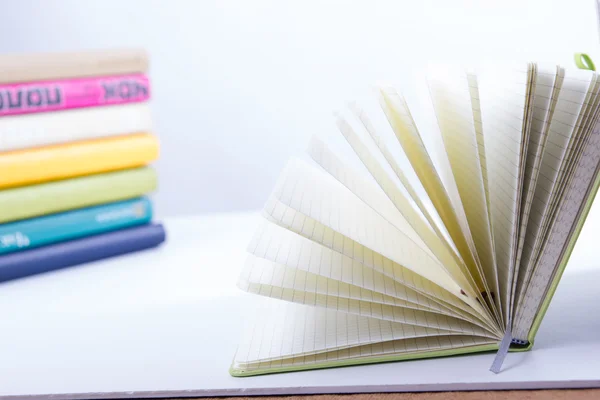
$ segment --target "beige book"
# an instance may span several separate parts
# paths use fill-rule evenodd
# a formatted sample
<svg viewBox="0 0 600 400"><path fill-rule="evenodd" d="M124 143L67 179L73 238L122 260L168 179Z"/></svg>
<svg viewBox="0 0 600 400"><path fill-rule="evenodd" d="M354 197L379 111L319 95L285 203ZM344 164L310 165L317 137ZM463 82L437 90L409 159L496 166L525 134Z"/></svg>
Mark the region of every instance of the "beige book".
<svg viewBox="0 0 600 400"><path fill-rule="evenodd" d="M92 50L76 52L30 53L5 54L0 56L0 84L35 81L113 75L147 72L149 65L149 56L143 49L115 49L113 50Z"/></svg>

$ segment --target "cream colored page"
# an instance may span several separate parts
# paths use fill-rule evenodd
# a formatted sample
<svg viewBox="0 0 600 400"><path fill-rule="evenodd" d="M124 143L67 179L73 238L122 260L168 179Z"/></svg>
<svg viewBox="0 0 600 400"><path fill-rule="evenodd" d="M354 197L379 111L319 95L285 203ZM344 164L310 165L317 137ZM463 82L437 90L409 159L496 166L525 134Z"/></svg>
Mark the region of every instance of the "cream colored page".
<svg viewBox="0 0 600 400"><path fill-rule="evenodd" d="M562 201L554 223L549 233L545 248L533 273L529 284L524 291L523 299L518 308L513 326L513 337L523 340L529 340L529 332L548 291L550 285L556 274L568 242L572 237L582 209L582 205L587 201L595 181L598 177L598 166L600 162L600 126L596 122L591 135L585 145L571 181Z"/></svg>
<svg viewBox="0 0 600 400"><path fill-rule="evenodd" d="M488 179L487 174L487 164L485 152L485 139L483 134L483 130L481 112L481 108L479 94L479 86L476 73L475 71L469 70L467 76L471 101L472 111L478 151L478 156L482 175L484 192L487 206L488 218L491 225L491 210ZM493 244L493 233L491 237Z"/></svg>
<svg viewBox="0 0 600 400"><path fill-rule="evenodd" d="M438 224L424 204L425 199L421 199L417 192L391 152L387 145L378 133L365 112L355 104L351 104L350 107L353 113L359 120L384 157L386 161L418 209L429 225L429 227L442 243L446 249L445 252L450 252L452 256L458 264L465 264L456 253L439 228ZM404 208L403 206L397 205L398 208ZM396 197L388 194L390 196Z"/></svg>
<svg viewBox="0 0 600 400"><path fill-rule="evenodd" d="M408 225L428 249L459 285L470 294L474 296L473 284L467 280L453 253L425 222L408 201L387 174L377 163L375 159L348 125L340 122L342 132L352 147L383 191L383 193L346 166L333 154L323 142L315 138L312 139L309 149L309 155L328 172L373 209L398 228L405 232L409 231Z"/></svg>
<svg viewBox="0 0 600 400"><path fill-rule="evenodd" d="M521 174L523 154L523 130L529 79L527 66L523 65L522 69L514 69L510 67L484 68L478 71L478 78L483 132L485 139L485 145L493 232L501 303L504 320L508 322L511 287L517 243L519 202L520 194L519 178Z"/></svg>
<svg viewBox="0 0 600 400"><path fill-rule="evenodd" d="M483 176L479 156L479 149L471 100L472 96L478 99L478 94L471 93L466 71L458 68L447 67L442 70L438 69L432 70L428 77L428 81L430 93L444 145L452 169L452 173L460 195L461 205L464 209L477 252L488 291L495 293L499 292L489 215Z"/></svg>
<svg viewBox="0 0 600 400"><path fill-rule="evenodd" d="M515 267L515 272L513 276L513 290L515 294L512 300L517 296L518 282L522 277L521 272L521 259L533 196L538 177L540 164L545 146L550 123L562 81L556 77L558 72L557 67L538 67L537 78L534 89L533 112L530 133L529 144L526 157L525 172L523 184L523 195L521 199L519 237Z"/></svg>
<svg viewBox="0 0 600 400"><path fill-rule="evenodd" d="M381 296L389 285L392 293L399 289L406 294L408 288L399 288L396 283L372 270L350 271L346 274L346 282L328 278L319 274L308 273L302 270L289 267L254 256L249 255L238 286L249 292L253 283L258 294L294 302L328 308L333 308L340 311L403 323L455 332L493 336L494 334L478 326L479 322L472 317L467 319L450 311L442 311L440 307L435 312L430 310L437 305L422 295L417 298L430 308L422 310L395 304L386 304L368 300L370 294L377 293ZM359 288L365 283L372 289L363 297ZM342 290L352 288L353 298L350 298L350 291L340 293L340 282ZM356 280L353 275L360 275Z"/></svg>
<svg viewBox="0 0 600 400"><path fill-rule="evenodd" d="M373 358L392 358L397 355L425 353L431 351L449 350L497 343L497 341L484 338L469 336L453 335L451 336L439 336L408 339L401 339L366 345L355 346L340 350L325 351L306 356L298 356L266 361L245 362L241 359L248 351L240 351L236 357L234 364L234 368L253 371L313 365L334 362L342 362L346 360ZM263 339L256 337L249 346L256 345Z"/></svg>
<svg viewBox="0 0 600 400"><path fill-rule="evenodd" d="M596 81L597 76L594 77L593 87L588 94L578 119L571 143L567 147L562 165L548 206L547 216L541 228L538 233L543 239L536 254L535 260L532 264L531 268L525 272L523 282L519 288L518 302L522 300L525 291L530 283L530 277L534 274L540 262L540 259L547 250L549 233L554 229L554 225L558 223L557 218L558 213L573 179L575 179L575 174L576 168L584 154L583 150L587 144L592 134L592 129L596 124L598 119L599 113L598 109L600 82Z"/></svg>
<svg viewBox="0 0 600 400"><path fill-rule="evenodd" d="M268 297L277 296L283 297L289 295L283 292L288 289L333 296L340 299L355 300L361 300L371 303L401 307L459 317L458 314L413 290L394 281L389 286L394 288L395 293L397 287L401 287L403 292L411 292L405 297L416 300L414 302L406 299L389 295L385 281L391 278L374 274L374 280L381 276L385 279L380 280L384 290L377 291L365 288L357 285L334 279L318 274L308 272L303 269L291 267L250 255L246 263L243 272L238 281L238 285L243 290L255 293L267 286L278 290L279 294L269 294ZM262 271L268 268L274 269L273 276L281 276L281 281L274 282L271 274L263 278ZM257 270L262 272L257 278ZM308 281L309 289L305 288Z"/></svg>
<svg viewBox="0 0 600 400"><path fill-rule="evenodd" d="M253 256L251 271L261 270L262 267L256 269L259 259L261 264L270 265L270 267L284 272L284 279L280 282L265 284L251 281L249 276L241 276L238 281L238 286L246 291L266 295L263 288L268 288L274 293L268 293L268 297L288 298L292 292L284 290L289 289L300 292L305 292L336 297L343 300L359 300L369 303L401 307L409 309L431 312L469 321L473 321L473 316L463 312L459 312L438 300L429 298L410 288L392 280L383 274L373 273L373 279L383 282L384 289L379 291L364 288L357 285L334 279L318 274L308 272L303 269L291 267ZM403 298L391 296L390 292L399 292ZM310 288L297 286L307 282ZM260 280L266 279L260 276Z"/></svg>
<svg viewBox="0 0 600 400"><path fill-rule="evenodd" d="M270 199L267 203L264 212L272 223L261 225L248 248L251 254L285 265L383 293L401 299L422 304L437 304L468 320L477 319L481 326L485 326L493 330L498 328L486 315L482 315L481 310L475 310L451 293L423 278L419 275L320 223L282 204L274 199ZM297 256L304 261L296 263ZM386 291L381 292L382 284ZM428 300L423 301L422 296Z"/></svg>
<svg viewBox="0 0 600 400"><path fill-rule="evenodd" d="M469 91L471 102L471 108L475 132L476 136L477 150L481 173L487 213L487 218L489 222L491 245L494 262L494 268L496 275L495 293L499 293L498 274L497 270L495 248L496 248L493 234L492 223L491 205L487 167L485 139L483 132L483 125L482 120L478 78L475 70L471 69L467 71L467 79L469 87ZM500 298L496 294L493 298L500 321L503 323L503 316L501 310Z"/></svg>
<svg viewBox="0 0 600 400"><path fill-rule="evenodd" d="M559 190L554 199L551 205L551 215L549 219L554 224L556 214L564 197L564 194L573 178L575 170L583 154L583 150L590 138L592 134L593 129L596 125L600 116L600 84L600 80L597 74L593 77L595 81L593 90L590 91L590 99L586 100L587 106L582 121L581 131L577 135L575 142L571 149L567 158L567 165L565 169L564 174L560 179L560 185ZM549 232L550 226L547 226L545 232Z"/></svg>
<svg viewBox="0 0 600 400"><path fill-rule="evenodd" d="M381 91L381 106L396 136L428 195L444 224L444 225L477 285L479 291L485 290L485 286L479 272L478 264L476 260L474 245L470 236L466 217L462 218L464 210L455 210L448 194L432 162L415 125L405 100L394 89L386 89Z"/></svg>
<svg viewBox="0 0 600 400"><path fill-rule="evenodd" d="M335 311L335 310L313 307L270 299L264 299L267 303L257 304L256 321L243 338L236 355L236 360L246 362L275 360L295 356L315 354L325 351L335 350L378 343L395 340L434 336L450 336L446 334L440 334L439 330L408 325Z"/></svg>
<svg viewBox="0 0 600 400"><path fill-rule="evenodd" d="M288 165L282 175L282 179L273 194L280 202L312 218L352 239L376 252L385 256L451 292L460 296L461 289L436 259L432 257L422 244L417 242L418 236L409 231L401 231L379 215L332 177L294 158ZM465 302L471 302L467 296L462 296Z"/></svg>
<svg viewBox="0 0 600 400"><path fill-rule="evenodd" d="M285 301L316 307L330 309L355 315L363 316L415 326L436 329L442 334L482 334L482 336L494 338L496 336L490 332L462 320L449 318L447 316L419 310L386 305L359 300L335 297L335 296L294 289L283 289L272 285L240 282L239 287L250 293Z"/></svg>
<svg viewBox="0 0 600 400"><path fill-rule="evenodd" d="M582 146L589 136L591 132L592 123L594 122L597 108L597 104L598 85L597 76L594 74L585 100L576 123L576 128L574 129L573 138L567 148L564 158L565 159L564 166L559 172L555 186L557 188L551 196L548 213L548 217L542 227L542 236L545 237L551 222L568 184L581 153Z"/></svg>
<svg viewBox="0 0 600 400"><path fill-rule="evenodd" d="M414 223L410 223L402 212L395 207L392 200L386 196L384 192L376 186L342 164L340 160L336 158L322 141L313 136L308 149L308 154L334 178L385 220L404 233L414 242L431 256L437 258L430 246L423 238L420 232L414 228ZM368 157L368 149L360 144L360 140L357 136L353 136L348 139L356 153L373 177L377 180L376 176L385 176L385 172L381 169L374 157ZM352 128L344 127L345 133ZM389 184L394 184L388 179Z"/></svg>
<svg viewBox="0 0 600 400"><path fill-rule="evenodd" d="M572 138L578 116L584 103L587 91L591 81L591 75L583 73L585 71L565 71L565 76L548 131L548 137L540 165L539 175L534 194L528 223L521 261L521 266L523 277L519 279L518 286L527 285L533 269L542 240L541 229L548 214L551 196L555 187L556 180L562 165L565 152ZM521 296L524 291L520 290Z"/></svg>

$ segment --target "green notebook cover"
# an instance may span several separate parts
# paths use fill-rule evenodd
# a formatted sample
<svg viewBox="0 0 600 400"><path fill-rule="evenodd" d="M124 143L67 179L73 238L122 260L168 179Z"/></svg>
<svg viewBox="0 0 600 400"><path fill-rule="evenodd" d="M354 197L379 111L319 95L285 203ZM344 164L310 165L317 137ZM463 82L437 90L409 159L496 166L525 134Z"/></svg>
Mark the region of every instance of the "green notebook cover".
<svg viewBox="0 0 600 400"><path fill-rule="evenodd" d="M155 172L150 166L132 169L94 175L4 190L0 191L0 223L4 223L29 218L90 206L138 197L156 190L157 184L157 177Z"/></svg>
<svg viewBox="0 0 600 400"><path fill-rule="evenodd" d="M232 364L229 371L230 375L236 377L244 377L276 373L339 367L358 365L432 358L487 352L498 351L500 343L437 351L431 351L424 353L407 353L398 355L380 356L375 356L338 361L324 362L316 364L292 366L287 367L258 369L249 371L237 368ZM511 344L508 352L519 352L528 351L533 348L535 337L551 302L588 215L600 186L600 169L596 168L593 180L594 184L589 189L585 196L586 200L581 206L570 238L564 249L558 266L530 329L527 337L529 342L523 345ZM575 63L579 69L595 70L594 64L586 54L578 52L575 56Z"/></svg>

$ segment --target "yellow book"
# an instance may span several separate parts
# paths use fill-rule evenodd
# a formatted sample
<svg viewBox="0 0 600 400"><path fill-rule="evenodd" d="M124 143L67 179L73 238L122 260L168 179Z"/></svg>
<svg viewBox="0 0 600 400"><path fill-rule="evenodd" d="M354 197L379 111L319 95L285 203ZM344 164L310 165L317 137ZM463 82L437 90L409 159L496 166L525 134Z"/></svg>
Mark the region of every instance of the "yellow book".
<svg viewBox="0 0 600 400"><path fill-rule="evenodd" d="M0 189L33 184L43 182L63 179L92 174L119 170L143 166L157 159L159 152L159 142L154 134L140 133L129 135L61 144L37 148L0 153Z"/></svg>

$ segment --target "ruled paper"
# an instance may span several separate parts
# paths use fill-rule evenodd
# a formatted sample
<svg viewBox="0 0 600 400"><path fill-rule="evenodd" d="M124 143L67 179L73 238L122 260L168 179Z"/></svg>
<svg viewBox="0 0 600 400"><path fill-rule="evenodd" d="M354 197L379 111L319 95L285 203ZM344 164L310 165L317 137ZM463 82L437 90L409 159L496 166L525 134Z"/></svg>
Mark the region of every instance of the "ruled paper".
<svg viewBox="0 0 600 400"><path fill-rule="evenodd" d="M472 100L479 100L478 86L475 80L471 87L466 71L459 67L444 66L440 68L432 68L428 75L428 83L431 97L443 141L444 148L449 160L451 171L459 193L461 202L454 207L464 207L470 233L473 238L479 261L480 272L484 277L484 285L487 292L499 293L495 256L492 238L490 216L482 167L479 152L474 112L479 112L478 105L474 107ZM479 128L483 134L481 123L478 119ZM499 296L493 296L497 301Z"/></svg>
<svg viewBox="0 0 600 400"><path fill-rule="evenodd" d="M301 280L302 274L298 276L294 270L291 274L279 276L276 274L284 271L277 269L269 268L270 264L266 264L265 260L255 257L247 264L248 276L247 280L240 280L239 287L246 291L281 300L355 314L404 324L436 329L446 332L455 333L473 334L492 337L496 337L495 333L460 318L456 318L426 310L421 310L393 305L387 305L359 299L350 299L326 293L318 293L316 285L320 283L324 286L320 290L327 290L325 278L321 279L316 275L312 274L304 275L305 280ZM286 277L293 277L290 283L292 287L283 288L276 282L268 282L272 280L276 281Z"/></svg>
<svg viewBox="0 0 600 400"><path fill-rule="evenodd" d="M254 292L265 286L271 286L278 294L269 293L268 296L289 296L289 293L280 293L287 289L304 291L309 293L322 294L350 300L361 300L378 304L396 306L424 311L429 311L462 319L461 315L412 289L396 282L382 274L373 273L373 279L377 282L373 284L373 290L320 274L309 272L303 269L277 263L251 255L249 255L239 279L238 284L243 290ZM472 319L465 316L465 320Z"/></svg>
<svg viewBox="0 0 600 400"><path fill-rule="evenodd" d="M600 162L600 127L596 115L592 132L584 146L572 179L562 201L554 223L551 228L543 252L527 287L524 291L524 295L516 314L512 329L513 337L523 340L528 340L531 327L545 298L552 281L555 277L566 247L566 243L571 240L578 220L581 216L582 206L591 194L591 189L598 176L598 166Z"/></svg>
<svg viewBox="0 0 600 400"><path fill-rule="evenodd" d="M351 347L341 350L335 350L325 351L306 356L287 357L269 361L246 362L236 359L233 367L249 371L306 366L330 363L339 363L343 365L345 361L352 361L357 360L366 361L370 358L380 361L392 361L400 355L408 355L424 353L430 351L446 350L494 344L494 340L470 336L455 335L451 336L440 336L409 339L402 339Z"/></svg>
<svg viewBox="0 0 600 400"><path fill-rule="evenodd" d="M478 291L484 291L485 287L479 271L475 248L464 213L464 208L455 209L440 177L434 166L415 125L405 100L397 91L391 88L385 88L380 91L380 100L381 106L394 132L430 199L434 205L448 232L477 285Z"/></svg>
<svg viewBox="0 0 600 400"><path fill-rule="evenodd" d="M443 266L442 262L433 251L431 244L427 242L423 236L426 227L419 223L419 218L405 198L373 156L345 120L338 117L337 122L343 135L383 191L366 180L360 179L358 173L352 173L349 168L344 168L342 163L330 156L323 142L319 143L316 138L312 140L308 150L310 155L333 177L384 219L393 225L423 250L427 252L429 256L437 258ZM385 195L393 190L393 196ZM342 173L346 173L344 178L340 179Z"/></svg>
<svg viewBox="0 0 600 400"><path fill-rule="evenodd" d="M438 247L440 245L433 242L440 242L445 249L440 249L438 253L450 253L451 256L459 266L462 276L469 274L464 263L456 253L450 242L441 230L436 221L425 205L425 201L430 201L426 198L422 199L415 189L386 144L377 131L364 111L354 103L349 106L353 113L359 120L384 157L387 163L398 179L419 211L421 216L427 221L429 227L438 238L425 239L432 235L425 228L415 229L423 234L424 240L432 246ZM399 196L394 193L389 193L386 188L390 185L385 182L379 182L382 187L393 201ZM395 204L397 208L411 210L403 204ZM448 262L445 255L440 260L444 265ZM371 172L377 181L379 174L375 172ZM412 219L407 216L410 221Z"/></svg>
<svg viewBox="0 0 600 400"><path fill-rule="evenodd" d="M548 217L542 227L542 235L546 237L548 230L555 219L554 217L557 211L558 205L562 202L564 193L568 185L581 155L584 144L590 136L597 112L598 100L598 91L600 87L600 82L598 82L598 77L595 73L592 78L588 92L576 123L576 127L573 134L573 138L565 153L565 166L559 172L556 185L557 190L551 197L550 203L548 207Z"/></svg>
<svg viewBox="0 0 600 400"><path fill-rule="evenodd" d="M467 72L467 78L469 86L474 126L476 135L476 140L478 151L478 155L483 182L483 186L488 214L488 219L491 224L491 210L488 179L487 174L487 165L485 147L485 139L483 132L479 91L479 86L476 71L469 69ZM493 242L493 233L491 233L492 244Z"/></svg>
<svg viewBox="0 0 600 400"><path fill-rule="evenodd" d="M272 207L273 220L282 223L282 216L293 214L294 225L284 227L267 221L259 226L247 250L252 255L280 264L350 284L415 303L430 306L441 305L440 309L448 309L460 317L491 329L498 329L477 311L452 294L415 273L314 221L309 219L290 209L283 210L283 204L279 203ZM305 232L306 237L293 231Z"/></svg>
<svg viewBox="0 0 600 400"><path fill-rule="evenodd" d="M241 289L265 296L298 303L334 309L340 311L403 323L448 331L494 337L498 333L481 327L479 322L465 314L461 315L438 305L427 298L405 287L400 287L394 281L375 272L362 274L356 270L349 272L344 280L338 280L318 274L307 272L299 268L289 267L250 255L247 260L238 285ZM401 299L393 304L371 301L373 292L380 298L388 286L388 298L394 299L394 292L401 291L400 295L404 295L415 300L410 303ZM411 306L419 302L427 306L420 309ZM350 297L350 288L354 288L352 297ZM373 289L363 292L362 289ZM349 280L356 283L348 284Z"/></svg>
<svg viewBox="0 0 600 400"><path fill-rule="evenodd" d="M533 96L533 112L528 147L526 157L523 185L523 194L520 207L520 221L517 252L513 277L513 293L511 297L512 307L516 306L519 288L518 281L523 279L521 261L531 206L539 173L539 169L548 134L548 130L555 108L563 78L563 72L557 66L538 66L537 74Z"/></svg>
<svg viewBox="0 0 600 400"><path fill-rule="evenodd" d="M564 72L564 77L562 85L548 131L547 142L543 153L530 212L522 254L517 287L522 286L517 291L523 295L523 287L527 286L535 265L544 237L542 229L548 218L552 197L558 189L557 182L560 171L565 168L564 158L566 151L573 139L573 134L576 129L578 117L585 102L586 96L592 80L592 73L588 71L580 71L570 70Z"/></svg>
<svg viewBox="0 0 600 400"><path fill-rule="evenodd" d="M485 343L494 343L498 339L456 334L439 334L435 330L359 316L337 311L278 301L258 303L253 324L249 324L245 331L235 356L234 365L237 367L263 369L276 368L288 365L298 365L387 354L398 354L470 346Z"/></svg>
<svg viewBox="0 0 600 400"><path fill-rule="evenodd" d="M269 361L296 356L307 356L333 350L339 350L397 340L403 340L428 337L451 337L451 333L441 333L435 329L414 326L341 312L329 309L313 307L288 302L276 301L257 305L257 310L254 324L248 328L249 334L244 335L236 355L237 362ZM455 335L465 339L473 336Z"/></svg>
<svg viewBox="0 0 600 400"><path fill-rule="evenodd" d="M420 239L413 232L398 229L375 212L336 180L303 162L297 159L292 159L282 175L282 180L274 192L274 196L285 205L303 213L380 254L385 255L407 268L454 293L460 293L461 288L456 284L436 259L431 256Z"/></svg>
<svg viewBox="0 0 600 400"><path fill-rule="evenodd" d="M308 151L312 158L328 172L380 215L401 230L408 231L406 224L410 225L411 229L419 238L416 242L420 243L426 247L442 266L462 288L475 297L474 282L466 278L464 262L451 250L449 245L424 221L389 176L377 163L367 147L363 145L350 126L342 121L338 121L341 131L380 187L383 193L366 180L361 178L359 174L342 163L328 147L325 143L315 137L311 140Z"/></svg>
<svg viewBox="0 0 600 400"><path fill-rule="evenodd" d="M478 72L478 78L483 132L485 139L485 146L493 232L501 303L504 321L508 321L511 289L517 245L519 201L521 189L521 179L524 157L524 129L526 118L526 107L528 91L531 81L531 70L528 65L523 65L518 69L511 66L487 67Z"/></svg>

